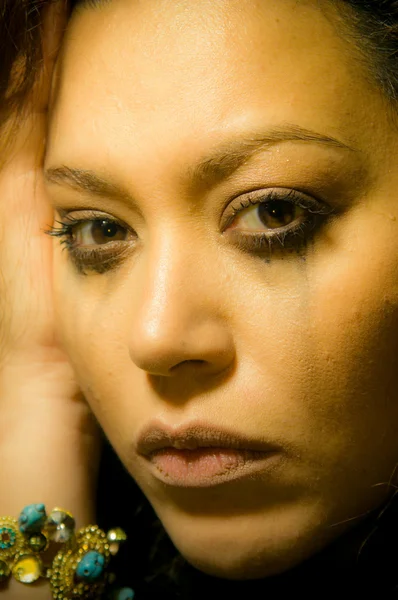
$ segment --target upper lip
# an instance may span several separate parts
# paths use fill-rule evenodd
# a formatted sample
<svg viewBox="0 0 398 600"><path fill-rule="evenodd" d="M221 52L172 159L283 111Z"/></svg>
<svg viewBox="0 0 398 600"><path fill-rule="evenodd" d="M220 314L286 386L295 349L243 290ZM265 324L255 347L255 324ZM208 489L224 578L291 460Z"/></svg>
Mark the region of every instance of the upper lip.
<svg viewBox="0 0 398 600"><path fill-rule="evenodd" d="M152 422L141 431L137 441L137 453L141 455L148 456L157 451L167 448L172 448L182 450L193 450L201 448L225 448L263 452L274 452L280 450L278 446L262 440L255 440L236 432L203 423L190 424L176 427L157 422Z"/></svg>

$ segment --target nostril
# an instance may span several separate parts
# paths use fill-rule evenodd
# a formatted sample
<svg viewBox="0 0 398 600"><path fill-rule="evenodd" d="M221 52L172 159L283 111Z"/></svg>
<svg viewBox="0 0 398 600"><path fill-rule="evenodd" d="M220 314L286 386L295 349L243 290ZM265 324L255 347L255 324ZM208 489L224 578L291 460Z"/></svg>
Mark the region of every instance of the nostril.
<svg viewBox="0 0 398 600"><path fill-rule="evenodd" d="M188 366L192 368L193 367L197 367L201 368L203 364L207 366L208 362L204 360L193 359L189 359L180 362L172 367L169 372L174 372L178 369L179 370L183 367Z"/></svg>

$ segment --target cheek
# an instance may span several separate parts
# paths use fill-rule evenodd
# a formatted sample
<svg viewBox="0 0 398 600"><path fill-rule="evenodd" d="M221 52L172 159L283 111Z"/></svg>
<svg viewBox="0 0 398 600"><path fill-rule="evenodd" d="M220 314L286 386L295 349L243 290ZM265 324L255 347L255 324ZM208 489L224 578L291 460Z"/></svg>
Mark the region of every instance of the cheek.
<svg viewBox="0 0 398 600"><path fill-rule="evenodd" d="M373 410L382 414L384 403L380 405L379 400L391 400L398 374L396 370L398 342L398 231L382 218L376 219L369 210L355 219L355 238L346 244L345 249L320 267L314 278L314 301L311 308L311 315L316 363L323 369L327 381L341 381L341 387L351 389L352 393L361 392L354 402L356 406L362 394L372 399Z"/></svg>
<svg viewBox="0 0 398 600"><path fill-rule="evenodd" d="M335 439L344 440L345 453L343 457L350 476L350 467L365 478L389 479L398 455L396 432L398 425L398 403L397 399L398 379L397 359L398 351L398 232L388 219L378 217L369 209L358 208L358 213L347 218L347 223L341 223L338 243L334 253L328 252L313 270L310 281L311 297L308 309L312 329L307 341L311 347L311 369L317 376L316 394L312 393L309 410L316 415L320 431L330 431L329 417L335 422ZM324 444L331 446L334 440L324 437Z"/></svg>
<svg viewBox="0 0 398 600"><path fill-rule="evenodd" d="M130 359L128 350L129 334L129 315L123 310L122 301L111 291L115 288L123 290L120 280L116 285L108 276L82 276L74 273L74 269L66 254L56 247L54 268L55 302L59 338L72 363L80 386L95 415L109 437L127 438L130 423L126 416L131 414L133 408L139 411L140 404L132 403L136 370ZM121 435L125 424L126 432Z"/></svg>

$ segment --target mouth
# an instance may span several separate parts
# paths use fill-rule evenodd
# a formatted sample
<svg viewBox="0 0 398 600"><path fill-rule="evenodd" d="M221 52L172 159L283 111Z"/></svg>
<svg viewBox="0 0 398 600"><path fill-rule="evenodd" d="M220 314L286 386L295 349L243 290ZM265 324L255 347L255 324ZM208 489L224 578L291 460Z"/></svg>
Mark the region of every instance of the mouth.
<svg viewBox="0 0 398 600"><path fill-rule="evenodd" d="M249 476L256 472L271 468L277 459L281 457L281 448L266 442L247 438L234 432L215 428L209 425L191 425L184 427L174 428L160 424L154 424L147 427L138 438L137 447L137 452L145 461L153 475L164 484L176 487L210 487Z"/></svg>

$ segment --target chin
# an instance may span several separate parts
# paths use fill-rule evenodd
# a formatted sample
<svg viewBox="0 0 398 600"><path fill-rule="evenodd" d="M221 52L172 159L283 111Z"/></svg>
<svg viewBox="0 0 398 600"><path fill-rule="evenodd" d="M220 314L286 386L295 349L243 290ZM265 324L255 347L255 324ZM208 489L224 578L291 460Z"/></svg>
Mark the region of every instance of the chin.
<svg viewBox="0 0 398 600"><path fill-rule="evenodd" d="M187 522L177 527L166 528L173 542L179 551L192 566L209 575L225 579L238 580L258 579L280 574L298 565L325 547L331 540L325 537L325 527L308 527L308 522L297 529L284 522L274 522L267 527L267 516L263 516L262 527L258 522L258 518L254 517L252 522L246 517L240 521L235 518L229 518L213 523L190 528Z"/></svg>
<svg viewBox="0 0 398 600"><path fill-rule="evenodd" d="M189 553L179 550L185 559L194 567L205 574L224 579L235 580L251 580L264 578L280 574L298 565L308 557L306 553L293 555L284 553L278 554L277 552L264 550L260 553L256 553L251 550L246 552L243 548L241 552L235 550L232 554L217 554L213 549L210 553L202 552Z"/></svg>
<svg viewBox="0 0 398 600"><path fill-rule="evenodd" d="M229 580L251 580L264 578L281 573L289 569L289 565L276 565L274 560L269 561L265 556L259 557L256 561L252 559L248 560L246 556L243 555L230 560L224 558L220 562L214 557L214 562L209 562L208 557L193 557L185 556L186 561L200 571L208 575Z"/></svg>

